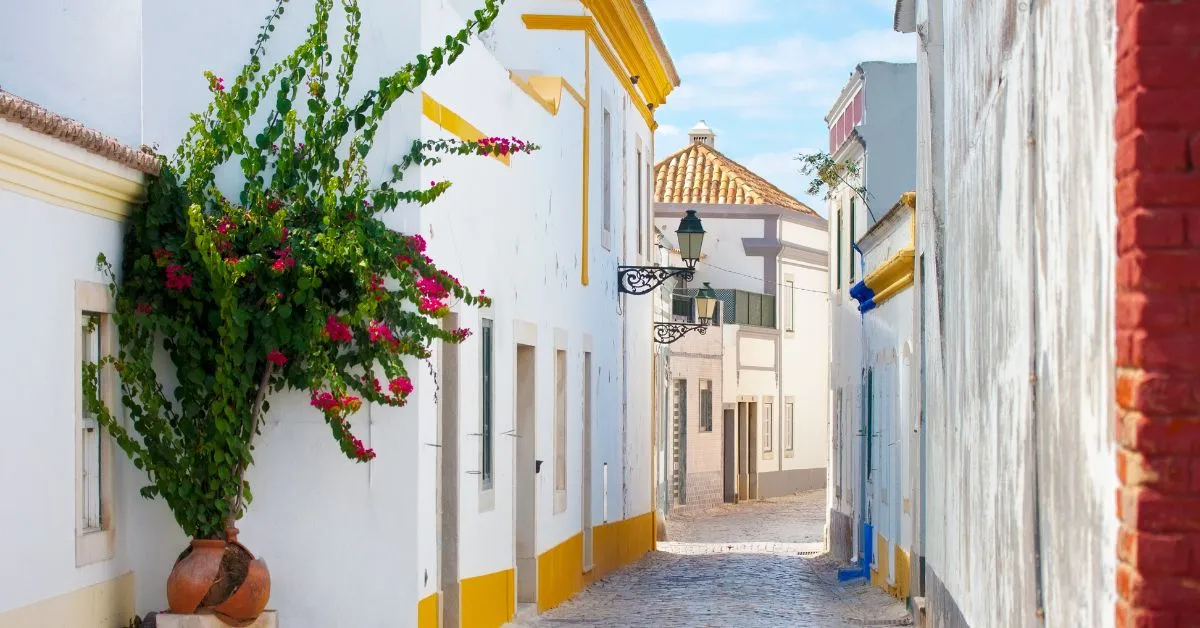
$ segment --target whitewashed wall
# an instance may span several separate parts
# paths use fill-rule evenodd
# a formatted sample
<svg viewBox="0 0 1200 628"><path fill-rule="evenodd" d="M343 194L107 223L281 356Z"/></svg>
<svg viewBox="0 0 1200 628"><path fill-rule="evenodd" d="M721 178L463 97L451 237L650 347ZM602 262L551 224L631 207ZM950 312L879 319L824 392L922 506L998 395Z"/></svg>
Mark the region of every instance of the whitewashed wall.
<svg viewBox="0 0 1200 628"><path fill-rule="evenodd" d="M585 334L593 339L594 396L594 522L637 516L651 509L651 297L616 299L616 265L634 262L636 226L621 214L636 215L633 150L640 138L646 163L652 163L651 133L594 48L592 52L592 102L610 104L615 124L614 251L600 248L600 106L592 106L590 286L580 286L581 125L585 121L568 97L554 118L511 83L508 70L538 68L583 88L582 34L527 31L518 18L522 12L582 13L579 3L512 0L485 45L473 45L453 67L426 85L428 93L488 134L521 136L545 147L538 155L514 157L510 168L485 157L452 160L412 177L415 183L447 179L457 182L440 202L423 210L404 206L387 218L394 229L423 232L439 265L495 299L496 356L495 508L482 515L469 471L477 467L479 440L468 436L478 418L479 336L463 345L461 361L461 577L512 568L512 442L512 370L514 321L536 324L538 348L538 458L548 462L540 475L538 549L543 551L580 531L582 353ZM417 602L438 586L435 511L436 452L435 381L422 363L410 365L418 390L404 409L366 408L353 420L355 432L380 455L369 465L350 463L337 449L323 421L300 392L275 397L250 476L256 498L241 526L243 542L267 560L273 576L272 603L288 626L414 626ZM21 9L22 19L0 23L0 71L3 87L133 144L157 144L164 153L174 149L188 124L187 115L208 103L205 68L229 79L237 73L272 1L122 2L100 11L87 2L63 0ZM117 560L77 571L73 565L73 459L68 455L38 458L4 445L6 477L35 473L54 482L40 487L29 516L18 521L0 555L23 556L22 575L0 595L1 612L135 570L139 613L164 607L163 583L175 556L186 543L162 504L135 496L140 483L129 469L117 479L121 503ZM45 302L45 310L12 310L12 320L29 319L21 339L6 337L4 356L30 356L31 362L0 358L0 370L32 395L69 402L65 381L76 368L73 357L73 280L95 278L94 255L103 249L116 259L120 225L0 192L0 221L10 233L35 234L0 250L11 269L45 257L30 273L0 276L14 303ZM461 25L464 3L435 0L362 0L364 27L354 91L358 93ZM553 514L553 356L555 328L568 331L568 508ZM419 96L400 101L380 130L372 166L381 174L419 137L442 137L445 132L422 118ZM311 2L292 2L268 47L270 61L298 43L311 15ZM25 422L9 443L74 438L73 430L41 420ZM47 39L41 22L65 24L81 34ZM609 503L602 505L601 464L609 466ZM461 324L478 329L478 312L462 309ZM621 399L626 388L627 410L606 400ZM4 492L24 490L6 482Z"/></svg>
<svg viewBox="0 0 1200 628"><path fill-rule="evenodd" d="M1041 599L1047 626L1109 626L1113 625L1115 542L1112 385L1115 241L1113 235L1114 2L1036 3L1030 11L1008 4L929 3L941 11L921 13L946 35L944 57L930 67L936 74L944 61L944 93L932 91L934 114L943 103L945 126L924 127L936 142L923 181L938 183L941 150L946 166L937 219L921 221L919 239L930 275L922 295L929 316L926 331L931 386L928 413L927 583L933 625L1032 625ZM944 244L944 259L934 265L939 244Z"/></svg>

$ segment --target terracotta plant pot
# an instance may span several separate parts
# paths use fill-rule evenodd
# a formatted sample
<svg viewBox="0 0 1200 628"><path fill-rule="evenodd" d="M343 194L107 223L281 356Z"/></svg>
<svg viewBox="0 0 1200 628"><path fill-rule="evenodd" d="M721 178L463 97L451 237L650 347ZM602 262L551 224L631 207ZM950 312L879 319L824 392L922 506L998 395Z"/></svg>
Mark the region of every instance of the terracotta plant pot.
<svg viewBox="0 0 1200 628"><path fill-rule="evenodd" d="M270 578L265 561L255 558L236 538L237 532L232 528L226 535L228 540L209 540L195 539L177 560L167 580L167 599L171 612L181 614L216 614L234 625L250 623L262 613L270 597Z"/></svg>

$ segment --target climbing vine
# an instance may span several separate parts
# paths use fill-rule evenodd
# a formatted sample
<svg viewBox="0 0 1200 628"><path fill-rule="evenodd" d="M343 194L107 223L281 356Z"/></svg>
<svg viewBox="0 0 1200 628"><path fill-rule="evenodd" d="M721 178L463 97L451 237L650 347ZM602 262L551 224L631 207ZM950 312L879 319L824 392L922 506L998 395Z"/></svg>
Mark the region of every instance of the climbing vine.
<svg viewBox="0 0 1200 628"><path fill-rule="evenodd" d="M142 496L163 498L186 534L199 538L221 538L253 498L244 474L253 461L254 441L270 408L268 393L284 390L304 390L324 418L338 447L351 461L370 462L377 454L352 433L349 418L365 402L402 407L413 389L406 364L429 357L434 341L461 343L472 333L467 329L445 330L440 323L456 300L475 307L490 304L482 289L474 294L427 256L424 238L391 230L381 217L406 202L424 206L437 200L451 185L447 180L416 186L403 177L412 166L432 166L446 156L529 154L538 147L514 138L416 141L381 182L369 178L366 163L384 116L397 101L460 57L472 36L490 28L505 0L486 0L464 27L392 74L357 99L350 98L363 20L356 0L340 0L346 22L336 69L329 31L334 0L315 0L315 16L302 43L276 64L265 66L266 46L289 1L278 0L259 33L244 69L230 82L208 71L205 75L212 98L148 189L148 202L132 216L125 239L120 278L102 254L96 263L110 279L120 343L118 354L83 366L87 406L150 482ZM132 432L102 399L98 380L111 370L120 375L121 398ZM240 168L240 189L229 198L217 181L231 167ZM164 381L154 359L159 348L169 357L173 381ZM252 120L265 120L258 132L250 131Z"/></svg>
<svg viewBox="0 0 1200 628"><path fill-rule="evenodd" d="M831 198L836 188L840 185L845 185L861 200L874 220L874 214L867 199L867 191L865 187L851 184L849 179L857 179L860 175L860 170L857 164L849 160L837 161L824 151L806 154L801 154L795 158L801 162L800 172L806 176L812 176L806 193L815 196L824 193L826 199Z"/></svg>

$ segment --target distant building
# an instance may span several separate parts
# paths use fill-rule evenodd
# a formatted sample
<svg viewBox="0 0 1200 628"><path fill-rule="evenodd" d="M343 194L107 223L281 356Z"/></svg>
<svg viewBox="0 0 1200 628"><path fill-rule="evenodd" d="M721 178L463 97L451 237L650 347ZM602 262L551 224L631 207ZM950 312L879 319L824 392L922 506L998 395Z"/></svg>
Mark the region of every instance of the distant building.
<svg viewBox="0 0 1200 628"><path fill-rule="evenodd" d="M697 210L707 233L694 281L675 289L671 314L675 321L696 321L694 298L698 289L708 282L720 297L715 326L705 336L693 332L670 346L671 391L668 415L659 428L670 449L667 489L672 504L705 505L781 495L824 486L827 433L827 280L826 221L810 208L718 151L715 132L702 122L690 131L690 144L660 161L655 168L655 218L660 230L672 234L686 210Z"/></svg>
<svg viewBox="0 0 1200 628"><path fill-rule="evenodd" d="M869 232L903 193L911 191L915 186L916 65L866 61L857 66L826 118L830 134L830 154L836 162L855 164L855 174L847 173L843 182L833 187L828 200L829 230L830 358L831 380L829 392L832 431L830 445L830 474L828 542L833 555L845 559L866 557L864 544L875 540L863 536L875 513L872 509L881 458L863 453L879 451L879 433L868 434L868 411L875 408L865 401L869 382L866 321L850 291L873 267L862 259L860 238ZM893 422L894 416L870 427Z"/></svg>

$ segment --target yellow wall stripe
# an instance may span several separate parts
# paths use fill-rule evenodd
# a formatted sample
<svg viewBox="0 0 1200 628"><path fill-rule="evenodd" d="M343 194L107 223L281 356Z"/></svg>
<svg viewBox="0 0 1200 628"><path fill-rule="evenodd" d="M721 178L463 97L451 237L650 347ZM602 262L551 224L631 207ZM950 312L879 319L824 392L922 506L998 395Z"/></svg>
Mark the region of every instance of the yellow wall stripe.
<svg viewBox="0 0 1200 628"><path fill-rule="evenodd" d="M497 628L512 619L515 614L515 570L510 569L477 577L463 579L460 583L460 617L462 628Z"/></svg>
<svg viewBox="0 0 1200 628"><path fill-rule="evenodd" d="M488 136L484 132L468 122L463 118L431 97L427 92L422 92L422 108L424 116L451 134L464 141L475 141ZM511 162L509 155L493 155L493 157L508 167Z"/></svg>
<svg viewBox="0 0 1200 628"><path fill-rule="evenodd" d="M38 602L0 614L0 628L21 628L63 626L74 628L108 628L127 625L135 614L134 590L135 578L133 571L121 576L84 588Z"/></svg>
<svg viewBox="0 0 1200 628"><path fill-rule="evenodd" d="M439 597L437 593L433 593L420 601L418 605L418 628L438 628L440 623L439 616Z"/></svg>

